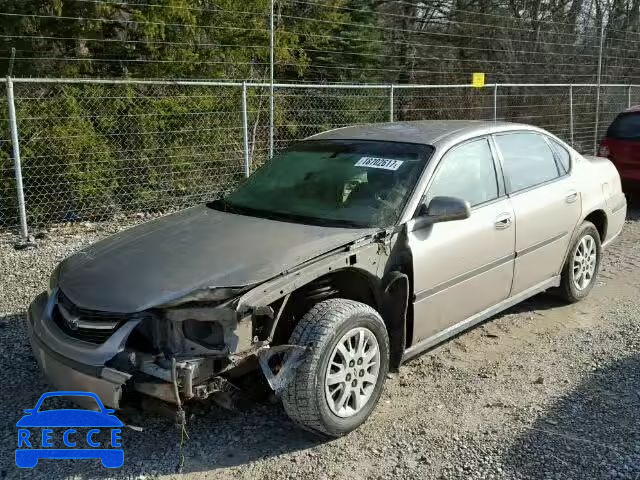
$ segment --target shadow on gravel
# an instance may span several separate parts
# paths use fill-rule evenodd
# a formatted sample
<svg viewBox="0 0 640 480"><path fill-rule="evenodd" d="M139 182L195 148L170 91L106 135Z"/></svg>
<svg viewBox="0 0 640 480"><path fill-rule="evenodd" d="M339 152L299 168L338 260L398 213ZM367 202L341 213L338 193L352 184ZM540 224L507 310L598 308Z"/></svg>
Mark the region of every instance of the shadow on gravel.
<svg viewBox="0 0 640 480"><path fill-rule="evenodd" d="M542 311L549 310L560 307L567 307L567 302L560 298L560 297L549 291L540 293L517 304L504 311L499 313L494 317L492 319L501 317L506 315L522 313L532 313L536 311Z"/></svg>
<svg viewBox="0 0 640 480"><path fill-rule="evenodd" d="M41 460L34 469L19 469L14 464L14 452L17 442L17 430L15 425L25 408L32 408L42 393L50 390L42 377L29 346L23 314L0 316L0 478L81 478L114 478L175 474L181 458L184 454L183 473L213 471L219 468L241 465L291 452L302 451L322 443L322 439L298 428L286 417L280 406L254 404L250 409L232 412L210 405L188 420L187 429L188 437L180 451L180 433L171 419L155 416L136 416L135 426L143 427L141 432L125 427L122 431L122 442L125 454L125 465L115 470L103 468L98 460ZM69 407L69 403L61 402L59 408ZM121 415L122 421L133 423L132 417L128 420Z"/></svg>
<svg viewBox="0 0 640 480"><path fill-rule="evenodd" d="M504 461L506 470L520 478L534 479L567 478L585 478L585 472L589 472L588 479L622 479L635 480L640 479L640 355L634 355L602 367L587 376L579 387L561 399L506 451Z"/></svg>

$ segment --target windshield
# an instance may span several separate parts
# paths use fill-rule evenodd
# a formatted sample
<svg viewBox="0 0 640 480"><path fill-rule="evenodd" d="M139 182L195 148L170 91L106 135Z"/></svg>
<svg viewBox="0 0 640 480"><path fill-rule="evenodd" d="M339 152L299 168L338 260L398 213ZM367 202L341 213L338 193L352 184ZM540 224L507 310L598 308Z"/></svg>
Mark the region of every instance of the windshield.
<svg viewBox="0 0 640 480"><path fill-rule="evenodd" d="M361 227L383 227L395 224L433 150L431 146L406 143L352 140L303 141L275 156L251 176L234 192L221 201L213 202L211 207L237 213L322 225Z"/></svg>

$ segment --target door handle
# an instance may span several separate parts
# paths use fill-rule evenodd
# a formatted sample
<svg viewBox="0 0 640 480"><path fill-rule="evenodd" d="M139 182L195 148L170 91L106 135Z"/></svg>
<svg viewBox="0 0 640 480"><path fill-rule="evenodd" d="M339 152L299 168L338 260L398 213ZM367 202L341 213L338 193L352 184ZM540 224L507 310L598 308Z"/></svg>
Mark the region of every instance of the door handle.
<svg viewBox="0 0 640 480"><path fill-rule="evenodd" d="M573 203L578 199L578 192L576 191L570 191L566 196L565 201L566 199L566 203L572 204Z"/></svg>
<svg viewBox="0 0 640 480"><path fill-rule="evenodd" d="M512 222L512 217L510 213L505 212L505 213L500 214L496 219L494 225L496 229L504 229L509 228Z"/></svg>

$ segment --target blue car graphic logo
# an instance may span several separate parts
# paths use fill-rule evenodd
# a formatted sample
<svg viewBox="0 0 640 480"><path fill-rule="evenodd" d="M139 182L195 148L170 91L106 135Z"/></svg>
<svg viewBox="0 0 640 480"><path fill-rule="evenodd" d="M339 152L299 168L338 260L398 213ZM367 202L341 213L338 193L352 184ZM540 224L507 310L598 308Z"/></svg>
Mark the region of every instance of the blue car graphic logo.
<svg viewBox="0 0 640 480"><path fill-rule="evenodd" d="M44 393L33 409L25 409L26 414L17 422L18 432L18 447L15 452L15 464L21 468L34 468L40 459L100 459L105 468L120 468L124 462L124 453L121 447L120 427L124 424L113 414L114 410L105 408L97 395L91 392L75 391L60 391ZM83 396L93 398L100 411L77 409L62 409L39 411L42 404L47 398L59 396ZM51 428L64 429L61 439L66 448L54 448L53 441L54 432ZM110 429L108 446L96 438L101 434L101 429ZM42 430L37 434L33 434L33 426ZM89 429L86 433L75 429Z"/></svg>

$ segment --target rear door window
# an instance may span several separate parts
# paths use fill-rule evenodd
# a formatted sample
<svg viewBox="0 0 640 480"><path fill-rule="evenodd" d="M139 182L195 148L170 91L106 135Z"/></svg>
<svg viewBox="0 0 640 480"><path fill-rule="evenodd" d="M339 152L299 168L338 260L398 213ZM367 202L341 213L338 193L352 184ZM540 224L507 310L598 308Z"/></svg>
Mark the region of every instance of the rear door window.
<svg viewBox="0 0 640 480"><path fill-rule="evenodd" d="M633 112L635 113L624 113L619 115L610 126L607 132L607 137L616 139L631 140L640 140L640 113Z"/></svg>
<svg viewBox="0 0 640 480"><path fill-rule="evenodd" d="M519 132L495 135L495 140L502 155L505 174L510 184L510 190L514 192L535 186L557 178L560 174L555 158L550 146L541 135L533 132Z"/></svg>
<svg viewBox="0 0 640 480"><path fill-rule="evenodd" d="M554 140L550 138L548 138L549 141L556 153L561 167L564 173L568 173L570 169L570 153L561 144Z"/></svg>

